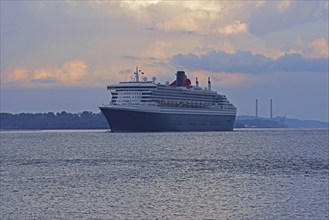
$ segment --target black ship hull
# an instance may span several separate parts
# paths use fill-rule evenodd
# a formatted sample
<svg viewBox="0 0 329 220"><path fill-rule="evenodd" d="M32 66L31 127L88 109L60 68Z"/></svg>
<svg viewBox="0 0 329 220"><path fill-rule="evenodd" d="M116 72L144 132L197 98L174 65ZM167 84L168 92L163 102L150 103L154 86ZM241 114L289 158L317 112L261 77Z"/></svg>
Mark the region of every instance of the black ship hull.
<svg viewBox="0 0 329 220"><path fill-rule="evenodd" d="M232 131L236 115L228 115L188 113L176 113L158 112L146 111L135 109L114 108L108 107L100 107L100 109L106 118L110 126L111 132L155 132L178 131Z"/></svg>

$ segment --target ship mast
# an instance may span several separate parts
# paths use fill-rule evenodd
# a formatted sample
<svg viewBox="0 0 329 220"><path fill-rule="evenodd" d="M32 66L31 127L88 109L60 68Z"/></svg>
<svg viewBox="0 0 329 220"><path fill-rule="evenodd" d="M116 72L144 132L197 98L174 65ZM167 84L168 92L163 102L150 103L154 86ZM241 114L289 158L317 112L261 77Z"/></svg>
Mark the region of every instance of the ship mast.
<svg viewBox="0 0 329 220"><path fill-rule="evenodd" d="M136 82L139 82L139 73L138 66L136 66L136 70L135 75Z"/></svg>
<svg viewBox="0 0 329 220"><path fill-rule="evenodd" d="M211 91L211 84L210 77L208 77L208 90Z"/></svg>

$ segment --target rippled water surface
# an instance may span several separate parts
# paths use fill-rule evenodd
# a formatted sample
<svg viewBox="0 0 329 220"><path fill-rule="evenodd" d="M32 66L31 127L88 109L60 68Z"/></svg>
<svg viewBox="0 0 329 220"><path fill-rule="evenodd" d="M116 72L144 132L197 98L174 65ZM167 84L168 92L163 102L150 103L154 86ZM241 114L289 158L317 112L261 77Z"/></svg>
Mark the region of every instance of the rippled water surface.
<svg viewBox="0 0 329 220"><path fill-rule="evenodd" d="M0 219L7 219L226 219L329 219L329 135L328 130L283 130L237 130L233 132L185 133L111 133L104 131L1 131L1 152Z"/></svg>

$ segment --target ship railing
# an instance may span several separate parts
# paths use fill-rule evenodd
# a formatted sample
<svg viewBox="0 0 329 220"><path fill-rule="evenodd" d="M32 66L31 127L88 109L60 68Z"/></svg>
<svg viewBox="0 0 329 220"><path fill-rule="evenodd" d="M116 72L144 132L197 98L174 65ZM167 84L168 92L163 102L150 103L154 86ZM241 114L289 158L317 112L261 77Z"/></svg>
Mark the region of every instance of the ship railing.
<svg viewBox="0 0 329 220"><path fill-rule="evenodd" d="M123 101L117 102L119 101L112 102L111 100L111 102L107 104L102 104L105 106L110 105L114 105L121 106L121 105L128 106L126 105L135 106L158 106L160 105L156 102L131 102L127 100Z"/></svg>

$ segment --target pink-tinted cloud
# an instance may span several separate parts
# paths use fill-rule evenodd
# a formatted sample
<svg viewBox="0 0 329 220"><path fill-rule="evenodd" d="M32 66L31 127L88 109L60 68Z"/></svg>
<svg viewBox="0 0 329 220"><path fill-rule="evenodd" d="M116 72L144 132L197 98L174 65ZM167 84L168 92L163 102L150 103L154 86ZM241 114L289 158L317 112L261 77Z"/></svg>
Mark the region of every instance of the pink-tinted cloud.
<svg viewBox="0 0 329 220"><path fill-rule="evenodd" d="M58 80L64 83L68 83L68 84L80 82L86 74L87 65L84 61L80 60L74 60L64 64L62 68L59 71L58 69L57 76Z"/></svg>
<svg viewBox="0 0 329 220"><path fill-rule="evenodd" d="M157 24L157 28L163 31L170 32L174 31L193 32L200 33L205 34L203 33L209 32L210 23L216 20L218 16L213 12L204 11L198 10L200 11L191 11L174 17L169 20L162 23Z"/></svg>
<svg viewBox="0 0 329 220"><path fill-rule="evenodd" d="M233 23L226 26L218 29L218 32L225 35L240 34L247 33L248 29L248 27L247 23L242 22L239 20L237 20L233 22Z"/></svg>
<svg viewBox="0 0 329 220"><path fill-rule="evenodd" d="M328 40L327 40L324 38L319 38L321 39L317 39L309 43L308 46L312 51L311 50L311 55L314 57L329 57L329 49Z"/></svg>
<svg viewBox="0 0 329 220"><path fill-rule="evenodd" d="M30 74L28 69L23 67L16 67L4 78L4 82L13 82L26 81L30 78L29 77Z"/></svg>
<svg viewBox="0 0 329 220"><path fill-rule="evenodd" d="M11 71L4 76L4 83L13 83L19 85L28 87L35 86L46 86L62 84L63 85L77 85L83 80L87 73L87 65L84 61L80 60L72 60L65 63L62 67L58 68L36 68L36 69L24 67L16 67Z"/></svg>
<svg viewBox="0 0 329 220"><path fill-rule="evenodd" d="M278 11L278 12L282 14L284 12L288 9L292 2L289 0L283 0L278 2L276 7Z"/></svg>

